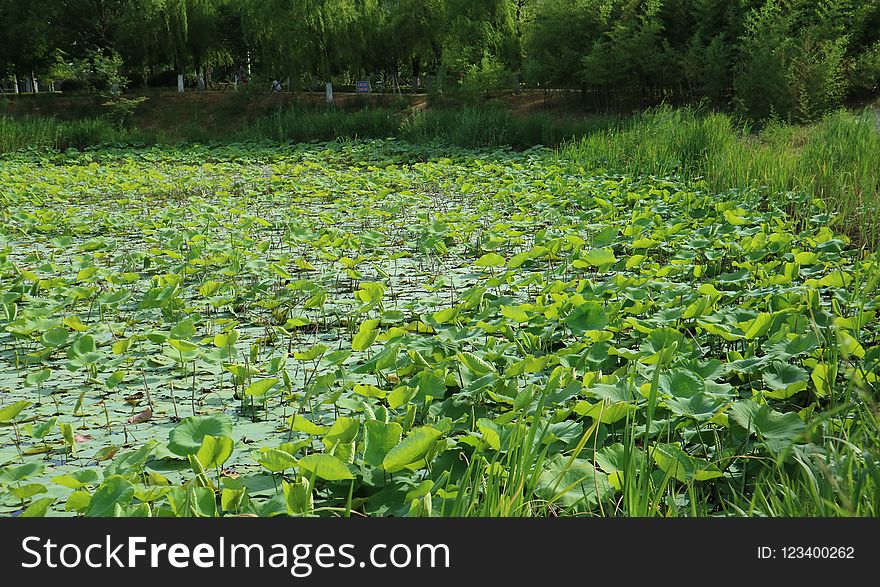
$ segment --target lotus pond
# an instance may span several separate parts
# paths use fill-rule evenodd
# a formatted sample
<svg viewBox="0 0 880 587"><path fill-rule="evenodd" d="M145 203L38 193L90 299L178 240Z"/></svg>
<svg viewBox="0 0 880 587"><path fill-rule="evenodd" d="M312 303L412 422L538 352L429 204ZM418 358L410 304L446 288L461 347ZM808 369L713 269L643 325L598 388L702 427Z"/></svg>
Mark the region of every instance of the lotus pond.
<svg viewBox="0 0 880 587"><path fill-rule="evenodd" d="M818 208L808 222L796 223L752 191L716 195L669 179L629 177L585 170L549 150L445 150L382 141L276 146L244 145L136 148L7 155L0 163L0 509L2 515L172 516L269 515L369 516L488 515L875 515L880 513L877 392L880 355L876 256L856 249L826 226L831 212Z"/></svg>

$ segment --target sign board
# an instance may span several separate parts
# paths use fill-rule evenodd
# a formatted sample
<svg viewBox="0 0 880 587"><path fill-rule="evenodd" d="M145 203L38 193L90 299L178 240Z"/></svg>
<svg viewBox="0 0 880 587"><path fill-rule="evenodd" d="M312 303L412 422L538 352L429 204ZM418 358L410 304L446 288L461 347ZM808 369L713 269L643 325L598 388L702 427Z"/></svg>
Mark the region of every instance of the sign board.
<svg viewBox="0 0 880 587"><path fill-rule="evenodd" d="M184 92L184 77L182 74L178 74L177 78L178 86L178 92Z"/></svg>
<svg viewBox="0 0 880 587"><path fill-rule="evenodd" d="M356 81L356 89L357 93L369 93L370 87L369 81Z"/></svg>

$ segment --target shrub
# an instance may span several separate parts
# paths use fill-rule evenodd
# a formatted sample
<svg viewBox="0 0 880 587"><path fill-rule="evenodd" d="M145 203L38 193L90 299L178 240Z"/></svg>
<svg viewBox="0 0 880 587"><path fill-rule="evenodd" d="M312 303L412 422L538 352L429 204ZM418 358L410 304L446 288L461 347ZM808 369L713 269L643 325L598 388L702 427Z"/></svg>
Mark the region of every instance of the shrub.
<svg viewBox="0 0 880 587"><path fill-rule="evenodd" d="M134 112L137 107L149 99L144 96L139 96L134 98L116 97L102 104L108 109L106 116L111 123L120 128L131 128L132 121Z"/></svg>

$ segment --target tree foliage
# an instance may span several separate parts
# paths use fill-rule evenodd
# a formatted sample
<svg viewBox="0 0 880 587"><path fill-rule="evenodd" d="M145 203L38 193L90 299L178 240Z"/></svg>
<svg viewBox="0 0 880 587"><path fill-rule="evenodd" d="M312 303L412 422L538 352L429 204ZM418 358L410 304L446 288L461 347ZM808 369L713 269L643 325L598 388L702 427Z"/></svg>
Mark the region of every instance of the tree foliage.
<svg viewBox="0 0 880 587"><path fill-rule="evenodd" d="M877 91L880 81L880 3L857 0L3 0L0 5L0 75L60 77L85 61L122 59L122 74L140 85L161 72L185 73L202 84L213 73L218 78L246 68L260 79L281 78L305 85L319 81L349 83L356 79L385 80L395 89L406 82L415 88L429 79L445 88L487 89L508 87L516 78L533 87L576 90L613 97L622 92L692 101L706 99L718 106L734 106L754 118L815 119L855 93Z"/></svg>

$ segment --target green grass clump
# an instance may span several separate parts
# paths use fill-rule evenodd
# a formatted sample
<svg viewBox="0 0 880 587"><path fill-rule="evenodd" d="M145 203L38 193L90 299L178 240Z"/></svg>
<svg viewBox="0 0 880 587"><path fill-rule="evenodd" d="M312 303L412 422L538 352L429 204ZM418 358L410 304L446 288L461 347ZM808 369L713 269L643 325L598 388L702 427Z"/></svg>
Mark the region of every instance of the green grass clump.
<svg viewBox="0 0 880 587"><path fill-rule="evenodd" d="M450 146L476 148L504 146L520 149L539 145L554 146L609 125L612 118L557 119L546 113L540 113L518 116L500 108L470 107L404 111L387 108L367 108L351 111L335 108L321 108L296 106L258 118L239 132L235 137L241 140L264 140L302 142L346 139L400 138L416 144L434 143Z"/></svg>
<svg viewBox="0 0 880 587"><path fill-rule="evenodd" d="M28 117L17 119L1 116L0 121L0 152L10 152L25 149L29 147L54 147L57 140L58 125L54 119L46 118Z"/></svg>
<svg viewBox="0 0 880 587"><path fill-rule="evenodd" d="M830 114L814 125L803 127L773 122L756 132L748 125L722 113L705 113L696 109L676 109L661 107L622 121L612 127L589 134L565 146L561 155L583 166L636 175L677 176L717 193L735 190L761 198L769 206L781 206L802 224L809 222L815 214L830 211L833 215L832 224L872 250L880 243L880 137L872 111L859 114L841 111Z"/></svg>
<svg viewBox="0 0 880 587"><path fill-rule="evenodd" d="M507 145L515 149L527 148L538 145L555 146L569 140L584 136L598 129L607 128L615 119L610 117L576 118L555 118L547 113L536 113L519 116L499 108L475 107L464 107L416 112L405 119L400 133L401 137L414 143L437 142L461 147L478 148Z"/></svg>
<svg viewBox="0 0 880 587"><path fill-rule="evenodd" d="M124 129L103 118L87 118L69 121L64 121L51 117L28 116L15 118L6 116L0 116L0 154L29 149L49 149L62 151L71 148L82 149L99 145L117 143L136 143L153 144L159 141L160 134L134 129Z"/></svg>
<svg viewBox="0 0 880 587"><path fill-rule="evenodd" d="M245 140L258 140L269 139L277 141L304 142L333 140L337 138L382 138L394 136L397 132L399 123L394 117L393 110L381 108L366 108L353 112L332 108L316 108L292 107L259 118L238 133L238 138Z"/></svg>

